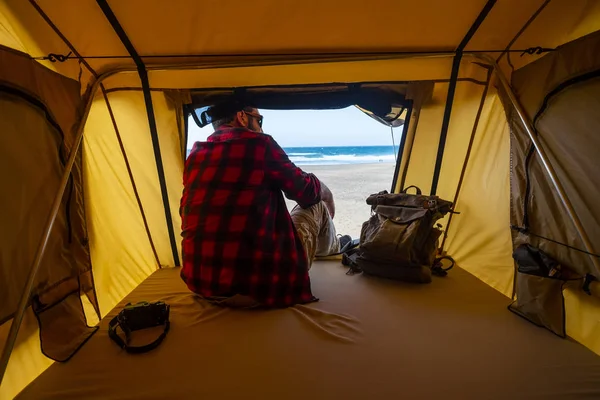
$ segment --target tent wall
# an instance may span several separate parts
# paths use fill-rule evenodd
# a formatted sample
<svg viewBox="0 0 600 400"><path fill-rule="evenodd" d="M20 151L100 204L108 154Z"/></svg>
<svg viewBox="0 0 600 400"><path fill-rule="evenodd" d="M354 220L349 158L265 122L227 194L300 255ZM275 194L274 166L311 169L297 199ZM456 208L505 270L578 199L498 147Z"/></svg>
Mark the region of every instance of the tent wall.
<svg viewBox="0 0 600 400"><path fill-rule="evenodd" d="M508 130L503 108L492 85L487 93L475 136L472 153L468 163L461 193L456 205L456 211L462 213L453 217L444 250L456 260L459 265L509 297L512 292L513 263L511 256L512 251L509 226L509 185ZM486 84L467 82L458 82L455 96L437 194L442 198L452 201L455 196L469 141ZM448 85L444 83L435 85L432 99L421 108L418 124L405 182L405 186L416 185L428 194L431 187ZM448 217L440 222L446 228ZM473 64L472 69L483 69Z"/></svg>
<svg viewBox="0 0 600 400"><path fill-rule="evenodd" d="M84 152L86 187L90 239L97 291L102 315L109 311L112 307L158 267L155 260L128 174L104 97L99 92L95 98L84 132ZM174 266L164 214L143 96L139 91L118 91L107 94L126 152L160 262L161 266ZM179 202L182 191L183 160L176 104L161 92L154 92L152 96L165 171L174 230L180 232ZM178 252L181 253L180 240L178 240Z"/></svg>
<svg viewBox="0 0 600 400"><path fill-rule="evenodd" d="M591 252L600 254L600 208L597 201L600 196L600 179L597 154L600 143L598 132L600 119L600 33L595 33L564 46L557 51L517 71L513 77L513 85L527 114L532 121L540 141L580 221L592 244L596 246ZM511 196L511 224L521 227L525 226L524 217L525 200L528 198L529 232L581 249L585 247L573 223L569 217L537 154L531 150L531 142L516 119L513 111L508 107L508 115L511 126L511 155L513 162ZM568 285L565 293L567 312L567 333L600 354L600 299L591 297L580 290L581 280ZM540 248L555 258L580 277L588 273L600 278L600 274L589 255L529 234L514 233L515 245L526 242ZM529 171L531 191L527 193L526 170ZM532 158L526 163L529 152Z"/></svg>
<svg viewBox="0 0 600 400"><path fill-rule="evenodd" d="M503 106L493 85L486 97L475 136L473 146L455 209L462 213L454 216L448 230L448 238L444 250L454 257L461 267L507 296L511 295L513 283L513 261L511 255L512 245L510 233L507 227L509 220L509 179L510 159L507 155L509 151L509 133ZM454 174L463 165L455 165ZM453 189L448 186L448 193Z"/></svg>
<svg viewBox="0 0 600 400"><path fill-rule="evenodd" d="M0 79L1 146L2 152L1 163L3 190L6 194L13 193L2 197L1 209L3 225L13 227L17 232L3 230L1 234L1 264L2 286L0 292L0 321L4 321L14 313L28 274L40 237L63 171L65 145L75 120L75 110L69 110L69 105L75 109L78 100L77 83L63 90L63 78L44 69L28 59L25 55L4 49L0 53ZM54 241L49 248L49 259L60 260L65 249L61 243L68 236L67 214L62 211ZM61 271L56 271L47 263L40 271L38 282L49 287L69 275L72 266L70 261L61 264ZM31 162L33 154L36 162Z"/></svg>
<svg viewBox="0 0 600 400"><path fill-rule="evenodd" d="M0 329L0 347L9 342L8 334L28 277L65 169L65 162L73 146L80 102L78 83L49 70L29 58L26 54L2 47L0 53L0 168L2 172L3 195L0 199L0 218L3 228L0 232ZM24 329L19 332L7 374L13 376L22 370L36 374L50 362L42 359L38 349L35 353L40 356L32 357L32 344L41 344L41 349L47 357L60 360L68 358L96 329L87 327L81 300L82 295L86 295L93 310L97 308L88 246L83 197L81 158L79 153L69 177L66 193L59 206L57 217L47 243L45 255L41 262L34 280ZM13 386L3 390L13 390L24 381L18 377ZM36 320L41 329L34 329L32 322Z"/></svg>

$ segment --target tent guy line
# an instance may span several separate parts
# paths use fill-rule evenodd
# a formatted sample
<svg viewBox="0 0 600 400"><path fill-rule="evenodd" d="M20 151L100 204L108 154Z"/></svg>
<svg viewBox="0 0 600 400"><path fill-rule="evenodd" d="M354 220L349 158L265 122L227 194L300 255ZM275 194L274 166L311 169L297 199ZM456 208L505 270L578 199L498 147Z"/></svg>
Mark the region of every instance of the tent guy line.
<svg viewBox="0 0 600 400"><path fill-rule="evenodd" d="M339 52L317 53L310 52L302 53L263 53L235 54L235 58L276 56L278 57L301 56L366 56L389 55L408 55L412 56L427 55L434 53L452 55L456 54L456 51L441 50L424 52L416 51L365 52ZM128 55L100 55L80 56L69 54L63 55L56 53L49 53L48 55L42 56L33 56L32 59L40 61L63 62L70 60L91 59L128 59L132 57ZM507 50L503 49L479 50L469 50L468 53L520 53L521 56L528 55L539 55L557 50L554 48L549 48L538 46L521 49L513 49ZM204 58L233 57L231 54L170 54L148 55L137 55L141 58L155 59L166 58Z"/></svg>

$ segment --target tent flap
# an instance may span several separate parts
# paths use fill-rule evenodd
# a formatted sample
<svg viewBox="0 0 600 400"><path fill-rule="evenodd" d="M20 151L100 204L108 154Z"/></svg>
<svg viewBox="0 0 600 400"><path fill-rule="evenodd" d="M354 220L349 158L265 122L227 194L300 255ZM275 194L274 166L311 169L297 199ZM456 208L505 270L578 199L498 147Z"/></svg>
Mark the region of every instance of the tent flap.
<svg viewBox="0 0 600 400"><path fill-rule="evenodd" d="M513 77L513 84L527 113L531 116L536 133L582 225L592 244L600 243L600 210L597 206L597 200L600 196L600 179L596 151L600 146L600 138L597 134L597 128L600 124L600 50L600 35L596 33L564 46L559 50L517 71ZM511 108L507 107L508 118L511 126L511 225L525 229L524 233L514 231L514 246L524 242L532 244L558 260L564 268L581 277L588 273L598 277L599 273L590 255L583 253L584 246L575 226L569 217L533 146ZM580 341L600 353L596 338L600 333L597 317L600 313L600 299L583 299L589 295L570 286L566 297L567 317L567 334ZM569 312L574 310L574 304L580 304L575 313L581 320L569 316ZM600 247L591 251L600 255ZM539 313L545 312L542 306Z"/></svg>
<svg viewBox="0 0 600 400"><path fill-rule="evenodd" d="M4 229L0 230L0 322L7 326L15 314L26 283L65 169L65 164L73 145L80 101L78 83L49 70L22 53L1 47L0 55L0 168L4 195L0 199L0 218ZM42 352L52 357L60 346L60 359L69 358L78 348L77 340L86 340L94 331L86 331L86 321L79 297L86 294L93 307L97 310L87 236L82 190L81 158L77 157L42 259L29 296L33 310L40 323L40 336L47 338L41 342ZM52 308L52 324L41 324L41 315ZM13 352L20 361L19 352L29 350L16 347ZM72 303L66 299L72 295L79 301ZM11 368L19 368L23 365L11 363ZM8 338L4 337L0 343L2 347Z"/></svg>

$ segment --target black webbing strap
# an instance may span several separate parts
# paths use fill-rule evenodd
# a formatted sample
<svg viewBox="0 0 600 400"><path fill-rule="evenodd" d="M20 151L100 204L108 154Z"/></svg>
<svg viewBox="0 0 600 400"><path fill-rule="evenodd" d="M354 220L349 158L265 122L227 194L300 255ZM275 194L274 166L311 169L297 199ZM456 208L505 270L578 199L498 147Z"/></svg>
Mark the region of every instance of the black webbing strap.
<svg viewBox="0 0 600 400"><path fill-rule="evenodd" d="M593 253L567 244L538 234L532 232L526 227L521 227L514 225L509 226L511 229L527 235L539 238L568 248L588 255L600 258L600 254Z"/></svg>
<svg viewBox="0 0 600 400"><path fill-rule="evenodd" d="M441 171L444 152L449 126L452 108L459 74L459 70L463 53L468 44L488 15L498 0L488 0L476 19L456 49L453 59L449 85L446 100L439 141L430 194L437 195L437 188Z"/></svg>
<svg viewBox="0 0 600 400"><path fill-rule="evenodd" d="M451 270L454 266L455 265L455 261L452 257L448 256L443 256L435 259L432 268L432 274L438 276L443 277L447 276L447 271ZM447 260L451 261L451 265L448 267L444 268L442 262L442 260Z"/></svg>
<svg viewBox="0 0 600 400"><path fill-rule="evenodd" d="M169 319L166 320L164 326L164 330L157 339L150 343L142 346L132 346L128 345L131 334L131 331L125 327L121 326L118 321L119 315L116 315L109 323L109 330L108 328L109 337L118 345L127 352L133 354L138 354L147 352L152 350L159 346L166 336L170 328L170 323ZM121 327L121 329L125 334L125 341L117 334L117 327Z"/></svg>

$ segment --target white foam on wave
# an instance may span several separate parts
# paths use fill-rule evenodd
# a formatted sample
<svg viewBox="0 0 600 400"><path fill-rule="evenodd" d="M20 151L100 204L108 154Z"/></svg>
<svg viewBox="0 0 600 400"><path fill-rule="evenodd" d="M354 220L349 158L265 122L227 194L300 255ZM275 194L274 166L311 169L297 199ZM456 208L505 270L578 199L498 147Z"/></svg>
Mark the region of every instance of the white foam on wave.
<svg viewBox="0 0 600 400"><path fill-rule="evenodd" d="M320 153L304 153L298 152L294 152L292 153L288 153L288 156L300 156L315 155Z"/></svg>
<svg viewBox="0 0 600 400"><path fill-rule="evenodd" d="M290 153L290 160L296 164L301 165L309 164L314 165L349 164L368 163L391 162L395 161L394 155L387 154L383 155L368 155L360 156L348 154L344 155L325 155L321 157L315 158L299 156L292 156Z"/></svg>

